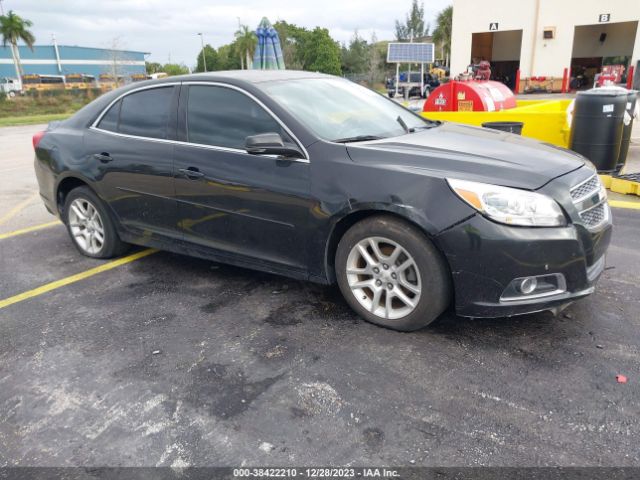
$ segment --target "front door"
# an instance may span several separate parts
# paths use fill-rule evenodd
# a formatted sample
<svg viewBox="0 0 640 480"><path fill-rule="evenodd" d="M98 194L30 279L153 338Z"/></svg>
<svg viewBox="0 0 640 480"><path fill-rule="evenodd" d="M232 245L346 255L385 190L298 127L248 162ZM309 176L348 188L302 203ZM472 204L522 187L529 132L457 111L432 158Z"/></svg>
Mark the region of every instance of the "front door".
<svg viewBox="0 0 640 480"><path fill-rule="evenodd" d="M244 149L245 138L252 134L278 132L287 143L294 141L277 120L251 97L239 90L218 85L192 84L183 86L180 99L179 129L184 138L176 147L174 172L179 226L186 240L241 259L245 258L267 265L278 265L303 272L306 268L306 228L312 206L310 198L309 162L305 158L285 160L272 157L249 155Z"/></svg>
<svg viewBox="0 0 640 480"><path fill-rule="evenodd" d="M98 194L111 206L121 224L133 233L141 235L158 234L173 237L179 236L176 226L176 202L174 194L173 166L175 125L176 121L178 88L173 86L161 86L130 93L114 104L99 122L96 128L88 130L85 137L85 144L89 162L93 163L96 173Z"/></svg>

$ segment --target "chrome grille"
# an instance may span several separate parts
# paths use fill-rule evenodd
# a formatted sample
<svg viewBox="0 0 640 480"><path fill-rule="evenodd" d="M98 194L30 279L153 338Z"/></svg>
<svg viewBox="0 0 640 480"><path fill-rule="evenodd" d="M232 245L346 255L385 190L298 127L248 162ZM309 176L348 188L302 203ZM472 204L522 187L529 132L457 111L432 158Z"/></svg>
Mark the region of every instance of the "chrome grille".
<svg viewBox="0 0 640 480"><path fill-rule="evenodd" d="M601 187L601 183L598 176L594 174L593 176L588 179L584 182L573 187L570 191L571 198L576 202L592 194L597 192Z"/></svg>
<svg viewBox="0 0 640 480"><path fill-rule="evenodd" d="M597 205L594 207L584 211L579 214L581 218L587 227L594 227L599 225L608 219L606 202Z"/></svg>
<svg viewBox="0 0 640 480"><path fill-rule="evenodd" d="M610 212L606 199L606 194L598 176L594 174L586 180L574 186L570 190L570 195L574 204L578 210L580 219L587 229L594 229L600 226L604 223L609 220Z"/></svg>

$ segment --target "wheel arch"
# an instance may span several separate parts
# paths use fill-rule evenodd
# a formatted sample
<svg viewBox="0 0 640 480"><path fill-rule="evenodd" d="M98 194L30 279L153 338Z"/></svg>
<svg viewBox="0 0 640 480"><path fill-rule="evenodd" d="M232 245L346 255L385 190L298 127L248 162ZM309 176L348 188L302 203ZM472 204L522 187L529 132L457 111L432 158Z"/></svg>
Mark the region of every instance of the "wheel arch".
<svg viewBox="0 0 640 480"><path fill-rule="evenodd" d="M333 283L336 281L335 268L335 257L338 244L346 232L354 225L363 220L374 216L385 215L393 217L411 224L416 227L424 234L427 239L431 240L435 247L446 260L446 258L433 239L437 231L434 225L423 216L419 214L412 208L393 205L386 205L372 204L370 205L362 205L355 209L349 210L342 215L338 216L331 229L325 248L325 273L328 283Z"/></svg>
<svg viewBox="0 0 640 480"><path fill-rule="evenodd" d="M61 214L64 206L67 195L76 188L85 186L92 190L95 194L96 193L87 180L75 175L68 175L61 179L57 184L55 193L56 205L59 214Z"/></svg>

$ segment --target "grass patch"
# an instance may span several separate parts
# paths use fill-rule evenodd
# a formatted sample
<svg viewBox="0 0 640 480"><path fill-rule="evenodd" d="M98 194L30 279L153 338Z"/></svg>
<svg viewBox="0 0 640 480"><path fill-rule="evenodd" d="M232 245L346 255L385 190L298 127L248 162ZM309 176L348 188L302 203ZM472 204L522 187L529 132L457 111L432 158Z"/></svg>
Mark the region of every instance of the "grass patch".
<svg viewBox="0 0 640 480"><path fill-rule="evenodd" d="M101 90L93 89L89 90L67 91L63 90L37 91L32 91L25 95L20 95L10 99L0 94L0 126L21 125L44 123L55 120L60 120L68 117L101 94Z"/></svg>
<svg viewBox="0 0 640 480"><path fill-rule="evenodd" d="M0 127L25 125L42 124L58 120L64 120L73 114L71 113L60 113L56 114L27 115L20 116L0 117Z"/></svg>

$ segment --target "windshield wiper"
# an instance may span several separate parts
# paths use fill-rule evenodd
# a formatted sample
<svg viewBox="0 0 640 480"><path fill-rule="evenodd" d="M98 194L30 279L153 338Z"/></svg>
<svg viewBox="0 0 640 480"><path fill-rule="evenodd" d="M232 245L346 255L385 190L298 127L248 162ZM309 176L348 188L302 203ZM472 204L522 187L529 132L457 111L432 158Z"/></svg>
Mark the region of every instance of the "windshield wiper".
<svg viewBox="0 0 640 480"><path fill-rule="evenodd" d="M363 141L378 140L386 137L384 137L373 135L361 135L357 136L341 138L332 141L335 143L343 143L358 142Z"/></svg>
<svg viewBox="0 0 640 480"><path fill-rule="evenodd" d="M406 133L411 133L412 131L402 117L399 115L396 119L396 120L402 127Z"/></svg>
<svg viewBox="0 0 640 480"><path fill-rule="evenodd" d="M420 130L433 128L442 125L442 121L425 119L425 120L429 122L429 124L422 126L415 127L413 130Z"/></svg>

